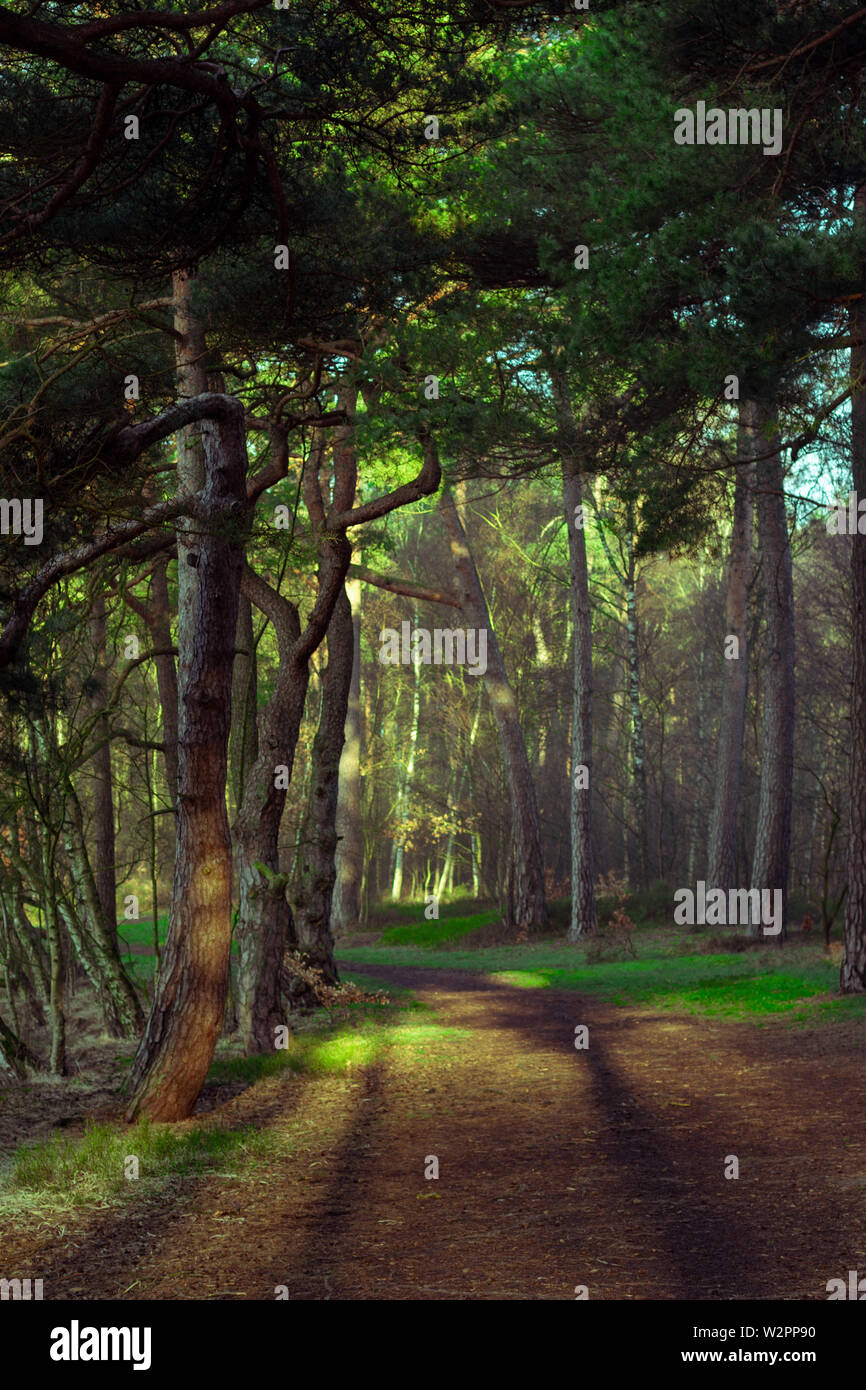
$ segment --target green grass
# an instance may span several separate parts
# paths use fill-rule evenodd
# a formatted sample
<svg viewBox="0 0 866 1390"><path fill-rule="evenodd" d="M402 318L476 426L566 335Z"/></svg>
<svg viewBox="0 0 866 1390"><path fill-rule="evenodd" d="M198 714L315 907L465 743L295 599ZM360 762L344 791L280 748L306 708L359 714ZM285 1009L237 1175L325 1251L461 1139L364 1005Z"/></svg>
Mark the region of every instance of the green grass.
<svg viewBox="0 0 866 1390"><path fill-rule="evenodd" d="M496 909L466 916L454 915L438 921L416 920L409 924L388 927L382 932L381 942L388 946L416 946L439 950L468 935L497 921L501 915ZM416 907L415 912L423 910Z"/></svg>
<svg viewBox="0 0 866 1390"><path fill-rule="evenodd" d="M42 1143L20 1146L0 1175L0 1215L20 1210L63 1211L79 1207L102 1207L159 1195L180 1178L200 1179L215 1172L241 1178L255 1177L263 1162L290 1157L304 1133L298 1125L259 1130L253 1124L231 1129L209 1122L186 1127L152 1124L145 1119L134 1126L103 1124L89 1126L82 1137L57 1134ZM452 1058L454 1041L471 1037L471 1031L440 1025L406 992L389 988L393 997L387 1002L344 1006L339 1021L319 1013L291 1035L288 1047L266 1055L247 1058L230 1055L222 1043L209 1073L209 1081L242 1081L252 1084L266 1077L313 1077L349 1075L387 1058L390 1066L401 1065L414 1072L421 1063ZM127 1159L138 1158L139 1178L126 1178Z"/></svg>
<svg viewBox="0 0 866 1390"><path fill-rule="evenodd" d="M36 1194L43 1199L38 1205L56 1209L105 1204L127 1197L148 1193L171 1178L199 1177L211 1172L244 1167L276 1150L274 1135L248 1127L230 1130L198 1126L185 1130L151 1125L146 1119L129 1128L104 1124L90 1126L79 1139L57 1133L44 1143L20 1147L0 1182L0 1207L30 1204ZM138 1161L138 1177L127 1177L132 1158Z"/></svg>
<svg viewBox="0 0 866 1390"><path fill-rule="evenodd" d="M344 969L352 964L432 967L473 971L513 987L575 990L616 1006L641 1006L683 1013L757 1020L775 1015L788 1016L797 1023L866 1016L866 997L838 997L838 968L817 950L780 952L775 946L747 953L683 954L684 937L665 928L636 933L639 959L586 964L583 949L549 942L475 949L424 950L419 946L349 948L341 956Z"/></svg>

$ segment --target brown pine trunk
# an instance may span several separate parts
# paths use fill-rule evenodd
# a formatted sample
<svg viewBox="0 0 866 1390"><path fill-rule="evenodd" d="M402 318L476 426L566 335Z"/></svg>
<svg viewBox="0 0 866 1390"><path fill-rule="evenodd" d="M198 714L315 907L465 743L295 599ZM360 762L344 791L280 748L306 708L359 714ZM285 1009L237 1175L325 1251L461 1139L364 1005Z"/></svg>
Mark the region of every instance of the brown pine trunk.
<svg viewBox="0 0 866 1390"><path fill-rule="evenodd" d="M737 636L739 656L735 659L723 659L723 682L715 784L708 853L708 886L719 888L726 893L735 886L736 830L740 798L748 675L748 639L747 612L752 553L754 463L739 464L736 471L733 522L725 620L725 636ZM738 438L738 458L752 459L758 451L750 401L741 404Z"/></svg>
<svg viewBox="0 0 866 1390"><path fill-rule="evenodd" d="M784 495L784 478L777 430L769 402L755 402L752 413L759 451L770 456L756 460L756 480L758 532L762 563L765 628L765 662L760 791L751 887L782 891L782 933L787 922L787 900L790 860L795 700L794 695L794 620L792 564ZM762 923L749 923L748 936L763 935Z"/></svg>
<svg viewBox="0 0 866 1390"><path fill-rule="evenodd" d="M857 532L851 540L852 615L852 683L850 725L851 753L849 797L848 884L844 936L844 952L840 974L840 988L847 993L866 992L866 535ZM850 371L854 387L851 404L852 446L852 482L858 499L866 498L866 302L857 299L851 310L852 337L861 341L851 349ZM855 196L855 218L862 219L866 214L866 185L861 185Z"/></svg>
<svg viewBox="0 0 866 1390"><path fill-rule="evenodd" d="M463 613L470 625L487 633L487 669L483 676L499 734L504 768L510 796L513 832L513 878L509 892L515 924L519 932L544 929L548 923L537 801L516 704L516 700L492 626L477 570L451 492L446 488L440 496L440 504L448 531Z"/></svg>
<svg viewBox="0 0 866 1390"><path fill-rule="evenodd" d="M197 579L190 648L183 648L190 624L180 634L181 703L177 845L169 931L150 1016L133 1065L128 1119L144 1114L157 1121L183 1120L191 1113L209 1068L223 1019L231 934L232 878L231 845L225 800L231 701L231 678L246 517L246 448L243 406L226 397L226 411L218 429L205 431L205 479L194 547Z"/></svg>
<svg viewBox="0 0 866 1390"><path fill-rule="evenodd" d="M337 876L334 892L332 920L340 931L356 931L361 924L361 888L363 873L363 840L361 820L360 770L361 756L361 583L358 579L348 579L346 585L346 593L351 607L353 636L352 671L342 753L339 767L337 825L338 843L336 856Z"/></svg>
<svg viewBox="0 0 866 1390"><path fill-rule="evenodd" d="M554 379L557 407L564 510L569 546L570 570L570 594L574 627L572 683L570 827L571 861L571 915L567 939L573 943L597 930L591 814L593 711L592 618L584 524L583 487L576 447L574 418L564 385ZM586 768L586 778L580 771Z"/></svg>
<svg viewBox="0 0 866 1390"><path fill-rule="evenodd" d="M334 957L331 927L331 907L336 875L335 856L337 842L336 823L339 772L353 668L353 618L349 600L344 591L337 600L327 633L328 659L323 675L320 716L311 756L312 770L308 801L302 827L298 873L291 895L298 946L303 958L321 972L327 983L336 983L339 977Z"/></svg>

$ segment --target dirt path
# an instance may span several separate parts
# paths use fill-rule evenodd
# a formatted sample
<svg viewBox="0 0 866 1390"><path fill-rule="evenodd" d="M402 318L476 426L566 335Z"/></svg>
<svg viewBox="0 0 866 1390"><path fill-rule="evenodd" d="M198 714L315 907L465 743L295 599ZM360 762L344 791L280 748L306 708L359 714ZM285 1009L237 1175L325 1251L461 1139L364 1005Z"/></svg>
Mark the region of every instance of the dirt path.
<svg viewBox="0 0 866 1390"><path fill-rule="evenodd" d="M866 1112L863 1105L863 1048L858 1033L797 1030L775 1023L763 1028L611 1007L564 992L509 988L467 973L374 967L376 975L413 989L444 1025L466 1031L418 1047L411 1066L397 1050L353 1074L262 1081L223 1107L228 1119L261 1127L303 1126L292 1157L258 1166L254 1180L212 1176L145 1210L100 1212L39 1234L19 1232L4 1258L41 1273L50 1298L273 1299L280 1284L292 1299L571 1299L583 1284L592 1299L824 1299L826 1280L866 1269ZM574 1049L575 1024L589 1026L589 1049ZM425 1159L438 1156L439 1180L424 1180ZM723 1176L729 1154L739 1159L739 1179Z"/></svg>

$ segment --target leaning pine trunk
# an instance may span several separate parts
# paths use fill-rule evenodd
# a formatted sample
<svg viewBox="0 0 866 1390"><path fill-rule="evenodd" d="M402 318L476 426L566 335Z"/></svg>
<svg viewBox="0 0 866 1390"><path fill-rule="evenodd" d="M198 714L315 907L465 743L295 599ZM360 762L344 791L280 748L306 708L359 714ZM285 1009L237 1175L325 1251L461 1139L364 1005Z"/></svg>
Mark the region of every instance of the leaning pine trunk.
<svg viewBox="0 0 866 1390"><path fill-rule="evenodd" d="M737 655L723 660L723 682L714 799L709 840L708 865L708 884L727 893L734 887L737 814L740 800L748 673L748 641L747 610L752 551L754 462L739 463L736 472L733 523L727 596L725 638L737 638ZM752 403L744 401L741 406L737 456L741 459L753 458L760 448L752 424Z"/></svg>
<svg viewBox="0 0 866 1390"><path fill-rule="evenodd" d="M242 557L242 534L247 519L244 409L238 400L222 397L227 408L218 429L205 428L205 483L198 516L193 640L189 651L180 653L182 719L180 728L177 845L169 931L150 1016L133 1067L129 1120L143 1113L162 1122L184 1119L191 1113L208 1072L223 1020L231 934L231 845L225 801L232 669Z"/></svg>
<svg viewBox="0 0 866 1390"><path fill-rule="evenodd" d="M761 775L756 838L751 887L782 892L782 931L787 923L787 898L789 873L793 780L794 718L794 620L792 564L784 495L784 479L778 434L769 407L761 401L753 404L753 427L759 435L758 450L768 456L757 460L756 473L758 530L763 572L765 628L765 682L762 733ZM763 933L762 923L750 923L747 935L758 936Z"/></svg>
<svg viewBox="0 0 866 1390"><path fill-rule="evenodd" d="M548 922L537 801L513 690L508 680L502 656L492 626L477 570L451 493L446 488L439 499L450 538L452 556L458 579L463 614L476 629L486 631L487 651L487 670L483 677L499 732L504 768L510 795L514 838L512 899L515 923L519 931L544 929Z"/></svg>

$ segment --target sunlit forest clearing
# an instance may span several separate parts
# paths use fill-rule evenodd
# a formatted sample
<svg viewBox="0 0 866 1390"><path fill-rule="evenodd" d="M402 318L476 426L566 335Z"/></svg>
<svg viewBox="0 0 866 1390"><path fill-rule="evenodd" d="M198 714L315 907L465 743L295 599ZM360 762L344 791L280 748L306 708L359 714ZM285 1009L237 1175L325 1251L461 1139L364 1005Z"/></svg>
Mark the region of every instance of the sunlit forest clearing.
<svg viewBox="0 0 866 1390"><path fill-rule="evenodd" d="M820 1299L862 1265L866 1124L860 1099L866 1020L866 340L866 11L844 0L596 0L592 3L211 0L150 6L12 0L0 10L0 1019L0 1286L36 1278L52 1300Z"/></svg>

